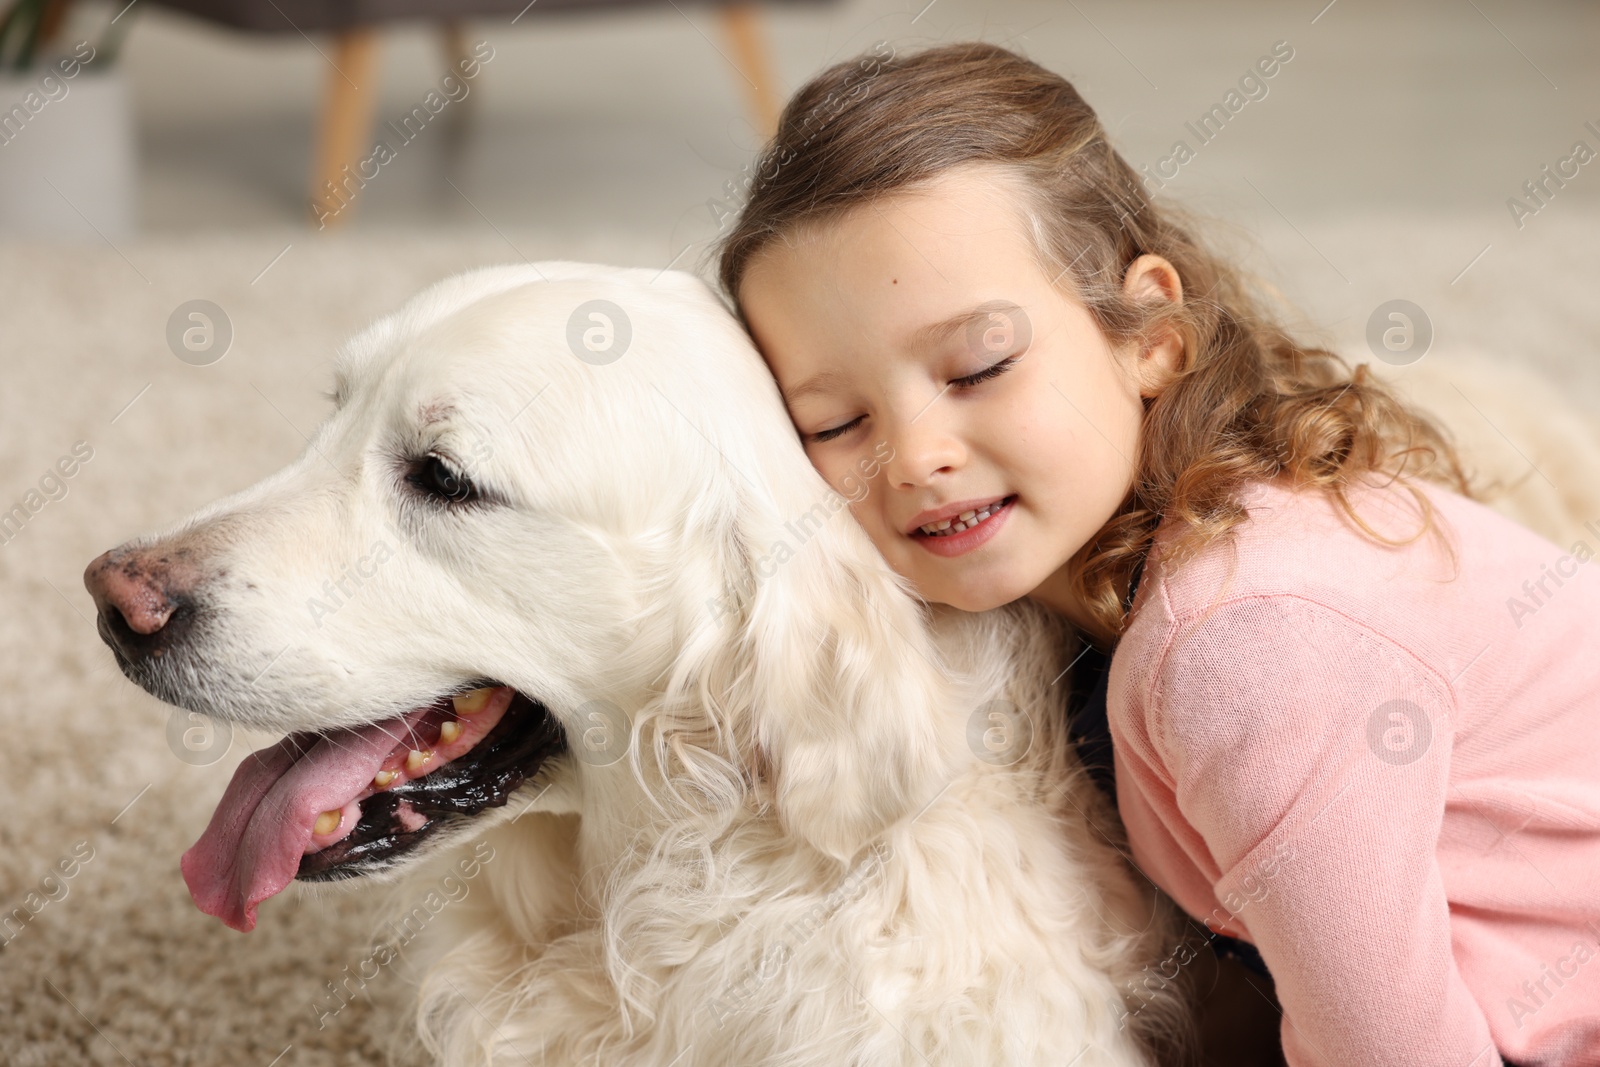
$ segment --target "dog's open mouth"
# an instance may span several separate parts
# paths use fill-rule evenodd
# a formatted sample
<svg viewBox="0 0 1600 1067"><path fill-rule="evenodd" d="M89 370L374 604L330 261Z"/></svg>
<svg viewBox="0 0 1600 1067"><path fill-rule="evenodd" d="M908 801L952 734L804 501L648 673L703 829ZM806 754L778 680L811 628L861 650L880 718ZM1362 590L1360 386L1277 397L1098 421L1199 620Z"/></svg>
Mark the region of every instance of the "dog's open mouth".
<svg viewBox="0 0 1600 1067"><path fill-rule="evenodd" d="M551 756L565 749L564 733L543 705L507 687L489 684L367 726L320 733L296 733L247 757L239 766L203 835L182 857L182 871L197 907L240 931L254 928L257 904L283 890L293 879L328 880L352 877L387 866L448 823L500 805Z"/></svg>

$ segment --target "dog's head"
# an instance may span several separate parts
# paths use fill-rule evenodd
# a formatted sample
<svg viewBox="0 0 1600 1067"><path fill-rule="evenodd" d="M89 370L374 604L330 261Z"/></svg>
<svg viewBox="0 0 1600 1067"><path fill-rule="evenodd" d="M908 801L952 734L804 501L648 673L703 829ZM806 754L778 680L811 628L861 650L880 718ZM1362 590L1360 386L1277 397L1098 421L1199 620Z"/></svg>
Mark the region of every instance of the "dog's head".
<svg viewBox="0 0 1600 1067"><path fill-rule="evenodd" d="M161 699L239 725L287 732L285 740L245 759L183 871L199 905L240 930L252 927L257 904L295 879L331 879L397 868L448 839L476 832L480 812L515 812L558 784L543 806L592 816L625 794L620 774L641 772L639 717L652 714L658 767L761 784L789 832L840 859L931 798L949 775L953 732L921 607L807 460L769 373L736 322L703 284L685 274L545 263L472 272L437 284L350 341L336 365L335 408L294 464L160 533L130 541L93 561L84 577L99 609L99 629L127 676ZM867 493L873 469L849 493Z"/></svg>

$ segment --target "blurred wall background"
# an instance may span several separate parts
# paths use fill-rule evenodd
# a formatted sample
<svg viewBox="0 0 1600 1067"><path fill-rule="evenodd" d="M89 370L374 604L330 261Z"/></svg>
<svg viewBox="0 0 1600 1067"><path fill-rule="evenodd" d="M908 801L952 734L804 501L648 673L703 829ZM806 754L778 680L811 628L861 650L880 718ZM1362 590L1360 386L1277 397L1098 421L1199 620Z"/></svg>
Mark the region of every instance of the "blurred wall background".
<svg viewBox="0 0 1600 1067"><path fill-rule="evenodd" d="M1280 40L1295 56L1165 190L1206 211L1242 220L1279 213L1291 220L1356 212L1448 213L1460 219L1468 255L1496 237L1516 234L1505 201L1583 138L1600 143L1582 124L1600 120L1600 5L1581 0L1535 3L1486 0L1183 2L1179 0L841 0L835 4L764 7L759 31L785 96L821 67L886 41L901 49L975 36L1011 45L1070 78L1096 109L1131 163L1157 165L1193 122ZM716 10L683 1L646 7L469 20L462 32L495 50L461 107L403 148L363 193L349 225L365 228L529 226L582 230L625 227L656 240L667 257L711 221L706 207L761 143ZM147 234L297 223L303 220L317 119L335 52L328 33L247 34L137 0L118 19L126 35L120 59L130 90L139 161L138 222ZM378 126L411 111L447 70L436 25L413 21L384 26L373 89ZM92 36L126 4L79 4L72 35ZM1600 203L1600 176L1585 170L1557 196L1568 203Z"/></svg>

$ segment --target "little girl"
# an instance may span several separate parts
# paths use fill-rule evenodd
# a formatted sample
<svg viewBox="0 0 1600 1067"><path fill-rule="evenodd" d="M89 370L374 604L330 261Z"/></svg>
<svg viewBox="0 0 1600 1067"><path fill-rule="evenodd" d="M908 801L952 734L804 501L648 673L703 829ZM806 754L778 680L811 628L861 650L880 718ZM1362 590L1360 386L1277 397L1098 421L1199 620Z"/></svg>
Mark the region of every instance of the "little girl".
<svg viewBox="0 0 1600 1067"><path fill-rule="evenodd" d="M839 489L867 452L889 457L851 511L886 558L929 601L980 612L1027 595L1063 613L1111 659L1106 694L1115 793L1136 864L1196 919L1255 948L1277 984L1284 1054L1293 1067L1459 1067L1600 1065L1600 578L1582 541L1571 554L1477 502L1446 434L1332 353L1297 343L1263 313L1236 270L1204 249L1143 186L1069 82L1000 47L971 43L842 64L819 74L790 101L721 254L720 278L772 370L812 464Z"/></svg>

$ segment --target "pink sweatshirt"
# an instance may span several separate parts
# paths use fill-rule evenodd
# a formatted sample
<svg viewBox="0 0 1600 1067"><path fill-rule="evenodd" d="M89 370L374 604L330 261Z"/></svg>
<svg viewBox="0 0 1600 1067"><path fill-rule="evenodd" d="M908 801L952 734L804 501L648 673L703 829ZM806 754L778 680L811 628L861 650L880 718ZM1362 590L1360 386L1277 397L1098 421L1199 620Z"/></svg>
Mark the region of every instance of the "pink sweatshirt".
<svg viewBox="0 0 1600 1067"><path fill-rule="evenodd" d="M1130 624L1113 655L1106 696L1119 802L1136 864L1192 916L1256 946L1273 975L1284 1013L1280 1034L1290 1067L1495 1067L1503 1055L1523 1067L1600 1066L1600 565L1587 562L1600 546L1600 520L1589 524L1586 537L1566 550L1486 507L1431 483L1413 482L1453 531L1459 574L1430 534L1399 548L1369 540L1325 494L1260 481L1242 497L1251 514L1232 544L1214 544L1177 569L1160 563L1174 525L1163 524L1145 567ZM1420 510L1402 483L1352 490L1351 502L1367 524L1394 540L1416 531Z"/></svg>

